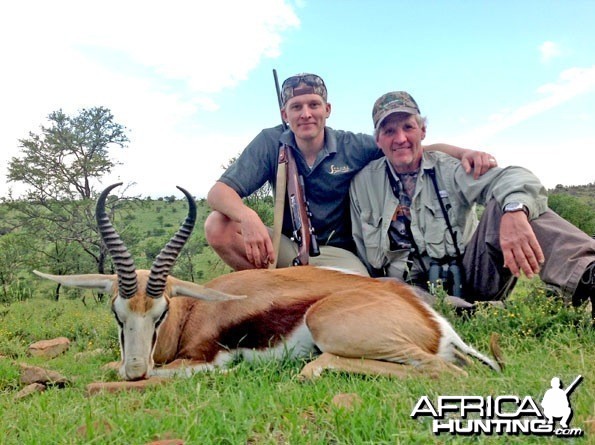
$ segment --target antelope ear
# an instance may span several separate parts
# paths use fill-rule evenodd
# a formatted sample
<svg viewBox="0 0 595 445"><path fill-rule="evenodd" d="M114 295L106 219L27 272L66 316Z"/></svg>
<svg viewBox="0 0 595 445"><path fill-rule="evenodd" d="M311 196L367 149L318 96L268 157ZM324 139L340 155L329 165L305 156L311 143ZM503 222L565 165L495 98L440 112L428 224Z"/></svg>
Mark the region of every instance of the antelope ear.
<svg viewBox="0 0 595 445"><path fill-rule="evenodd" d="M43 273L36 270L32 272L43 278L54 281L68 287L74 287L86 289L92 289L104 292L113 293L115 285L117 287L117 275L88 274L76 275L55 275Z"/></svg>
<svg viewBox="0 0 595 445"><path fill-rule="evenodd" d="M224 301L245 299L247 295L232 295L191 282L180 280L170 276L169 275L168 280L171 286L171 291L170 296L175 297L182 296L194 298L202 300L213 301Z"/></svg>

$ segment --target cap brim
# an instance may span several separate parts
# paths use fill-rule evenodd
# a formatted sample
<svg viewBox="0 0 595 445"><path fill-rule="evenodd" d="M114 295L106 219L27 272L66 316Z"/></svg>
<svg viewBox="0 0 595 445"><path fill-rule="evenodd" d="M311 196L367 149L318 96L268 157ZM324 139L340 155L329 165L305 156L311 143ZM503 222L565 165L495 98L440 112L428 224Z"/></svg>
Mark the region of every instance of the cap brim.
<svg viewBox="0 0 595 445"><path fill-rule="evenodd" d="M414 108L408 107L403 107L400 107L388 110L382 113L377 121L375 128L376 129L378 129L385 119L392 114L397 113L405 113L415 115L419 114L418 110Z"/></svg>

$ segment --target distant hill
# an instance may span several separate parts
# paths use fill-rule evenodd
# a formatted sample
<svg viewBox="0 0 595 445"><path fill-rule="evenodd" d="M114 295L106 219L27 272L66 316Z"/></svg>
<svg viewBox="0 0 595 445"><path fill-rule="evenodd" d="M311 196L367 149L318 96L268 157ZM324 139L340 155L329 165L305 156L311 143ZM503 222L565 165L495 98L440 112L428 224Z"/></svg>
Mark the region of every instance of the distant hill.
<svg viewBox="0 0 595 445"><path fill-rule="evenodd" d="M547 191L550 193L566 193L574 196L581 197L595 198L595 183L592 183L584 185L579 185L567 186L559 184L554 188Z"/></svg>
<svg viewBox="0 0 595 445"><path fill-rule="evenodd" d="M589 205L595 210L595 183L589 183L591 184L583 185L571 186L557 185L555 188L548 190L549 194L564 194L573 196L580 199L584 202Z"/></svg>
<svg viewBox="0 0 595 445"><path fill-rule="evenodd" d="M591 184L576 186L565 186L559 185L549 191L548 203L550 208L564 218L589 235L595 237L595 184Z"/></svg>

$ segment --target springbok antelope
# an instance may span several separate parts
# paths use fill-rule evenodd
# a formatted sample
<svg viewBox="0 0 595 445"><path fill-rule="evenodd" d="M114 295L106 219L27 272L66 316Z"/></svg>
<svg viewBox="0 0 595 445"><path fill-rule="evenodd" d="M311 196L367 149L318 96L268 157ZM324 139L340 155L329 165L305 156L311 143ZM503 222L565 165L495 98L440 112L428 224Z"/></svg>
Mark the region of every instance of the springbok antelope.
<svg viewBox="0 0 595 445"><path fill-rule="evenodd" d="M332 368L352 372L404 376L417 371L435 373L445 370L465 373L453 363L467 361L470 354L495 370L500 371L499 364L464 343L448 322L428 305L419 299L409 285L308 266L271 270L251 270L232 273L218 277L203 286L174 278L169 273L183 246L192 232L196 218L196 205L190 194L181 188L189 203L189 211L185 222L156 258L150 270L136 270L132 257L105 214L105 201L110 191L121 183L107 187L97 201L96 216L101 236L114 262L116 275L87 274L56 276L34 271L37 275L68 286L113 292L112 309L118 324L121 353L120 377L127 380L137 380L153 376L190 375L195 372L226 367L239 356L249 360L261 357L303 357L318 352L323 353L303 368L301 376L316 377L325 369Z"/></svg>

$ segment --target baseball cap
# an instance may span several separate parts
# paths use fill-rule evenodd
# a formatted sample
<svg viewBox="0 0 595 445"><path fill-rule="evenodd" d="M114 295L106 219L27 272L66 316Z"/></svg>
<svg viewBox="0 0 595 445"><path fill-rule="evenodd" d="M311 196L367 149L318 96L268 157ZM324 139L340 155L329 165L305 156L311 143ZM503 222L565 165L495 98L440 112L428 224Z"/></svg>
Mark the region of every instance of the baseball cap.
<svg viewBox="0 0 595 445"><path fill-rule="evenodd" d="M382 124L383 120L391 114L398 112L403 112L411 114L421 114L418 106L414 99L407 92L401 91L397 91L395 92L390 92L383 95L375 102L372 113L373 117L374 128L377 129Z"/></svg>
<svg viewBox="0 0 595 445"><path fill-rule="evenodd" d="M282 94L282 106L285 106L288 100L296 96L306 94L316 94L322 97L326 102L327 98L327 90L323 79L318 75L307 73L301 73L290 77L285 80L282 85L281 96Z"/></svg>

